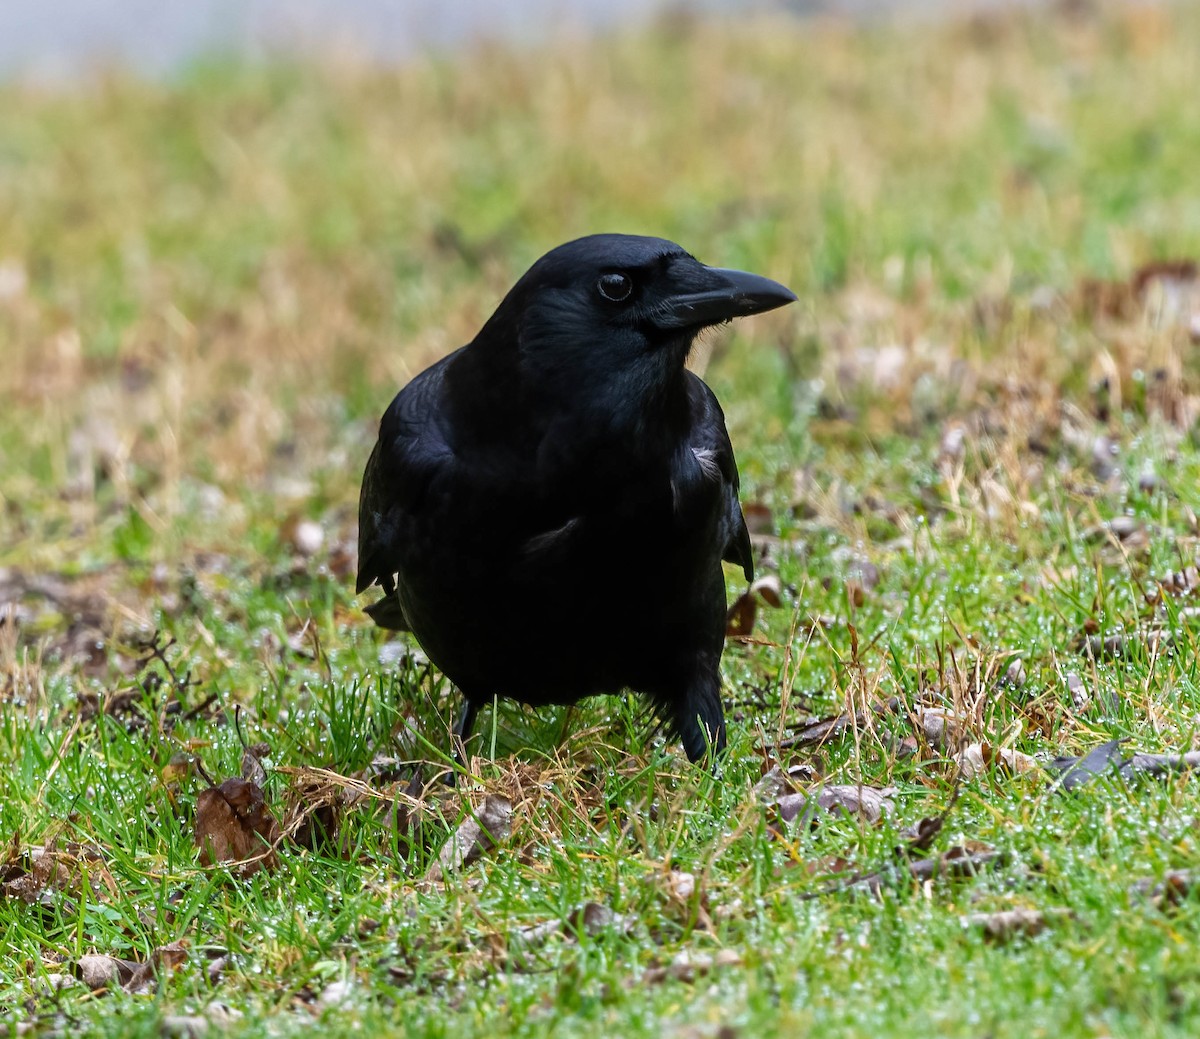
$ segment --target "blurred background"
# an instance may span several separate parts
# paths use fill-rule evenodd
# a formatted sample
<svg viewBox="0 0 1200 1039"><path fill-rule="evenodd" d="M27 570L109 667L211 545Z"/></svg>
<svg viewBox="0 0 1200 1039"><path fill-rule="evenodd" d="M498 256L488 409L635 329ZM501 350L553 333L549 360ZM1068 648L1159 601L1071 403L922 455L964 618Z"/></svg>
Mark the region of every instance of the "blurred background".
<svg viewBox="0 0 1200 1039"><path fill-rule="evenodd" d="M336 48L384 60L396 60L423 50L451 48L486 38L528 43L557 34L605 30L652 20L667 11L745 14L774 9L807 15L828 14L873 17L899 12L929 17L1011 3L1015 0L689 0L514 0L501 4L472 0L444 3L433 0L197 0L182 5L148 0L60 0L52 5L30 0L8 0L0 9L0 70L52 76L70 74L99 61L129 64L143 70L162 71L202 52L216 50L246 54L326 51Z"/></svg>

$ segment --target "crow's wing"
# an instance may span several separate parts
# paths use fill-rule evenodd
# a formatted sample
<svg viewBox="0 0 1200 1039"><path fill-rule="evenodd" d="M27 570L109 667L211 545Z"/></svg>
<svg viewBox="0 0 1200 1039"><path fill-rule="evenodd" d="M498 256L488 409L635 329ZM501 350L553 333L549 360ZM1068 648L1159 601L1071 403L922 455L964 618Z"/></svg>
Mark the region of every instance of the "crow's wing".
<svg viewBox="0 0 1200 1039"><path fill-rule="evenodd" d="M435 421L448 357L419 375L398 394L381 419L379 438L366 465L360 496L356 595L377 582L384 589L385 597L366 610L379 625L400 630L410 629L397 592L406 553L414 548L406 542L425 501L431 483L452 463L453 456Z"/></svg>
<svg viewBox="0 0 1200 1039"><path fill-rule="evenodd" d="M753 559L749 536L738 495L739 479L731 443L725 424L723 412L714 394L698 376L688 371L687 376L691 417L690 446L706 477L720 484L722 510L718 525L723 560L742 566L747 581L753 579Z"/></svg>

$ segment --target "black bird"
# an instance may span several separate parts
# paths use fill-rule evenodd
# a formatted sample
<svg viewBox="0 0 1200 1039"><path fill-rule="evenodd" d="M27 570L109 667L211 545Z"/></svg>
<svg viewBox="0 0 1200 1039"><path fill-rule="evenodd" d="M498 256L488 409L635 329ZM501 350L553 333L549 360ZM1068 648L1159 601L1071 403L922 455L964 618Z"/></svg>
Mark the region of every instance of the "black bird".
<svg viewBox="0 0 1200 1039"><path fill-rule="evenodd" d="M533 705L574 703L584 697L630 689L644 695L693 762L726 742L718 665L723 646L726 606L722 559L736 564L752 578L751 546L738 497L738 474L723 414L711 389L684 366L693 341L705 327L781 306L797 299L784 285L750 273L706 267L669 240L605 233L572 241L544 255L513 287L473 341L422 372L397 395L382 418L378 441L366 466L361 493L357 593L378 582L386 595L366 610L381 627L412 631L431 660L461 690L466 703L455 733L468 739L479 707L498 695Z"/></svg>

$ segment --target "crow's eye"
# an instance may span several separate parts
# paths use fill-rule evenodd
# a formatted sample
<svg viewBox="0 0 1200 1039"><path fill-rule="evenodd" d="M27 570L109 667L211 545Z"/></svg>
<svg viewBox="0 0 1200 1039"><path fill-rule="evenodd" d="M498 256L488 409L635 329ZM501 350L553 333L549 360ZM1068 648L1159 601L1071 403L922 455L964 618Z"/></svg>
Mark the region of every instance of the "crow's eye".
<svg viewBox="0 0 1200 1039"><path fill-rule="evenodd" d="M632 279L628 275L618 272L611 272L602 275L597 284L597 288L601 296L610 301L621 302L627 299L631 294L633 287Z"/></svg>

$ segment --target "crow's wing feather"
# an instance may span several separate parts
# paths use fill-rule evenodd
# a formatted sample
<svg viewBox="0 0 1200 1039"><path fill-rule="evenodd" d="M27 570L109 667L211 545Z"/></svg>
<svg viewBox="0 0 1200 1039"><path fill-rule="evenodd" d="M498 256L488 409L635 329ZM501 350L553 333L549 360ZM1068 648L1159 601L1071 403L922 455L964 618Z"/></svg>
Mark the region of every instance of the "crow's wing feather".
<svg viewBox="0 0 1200 1039"><path fill-rule="evenodd" d="M437 399L442 389L446 359L421 373L398 394L381 419L379 438L365 468L359 506L359 562L355 594L378 582L386 596L367 610L380 625L399 629L409 628L396 591L405 549L404 539L422 505L431 482L453 462L453 453L442 436L435 420L438 413Z"/></svg>
<svg viewBox="0 0 1200 1039"><path fill-rule="evenodd" d="M739 478L731 442L725 424L723 412L713 392L697 375L687 372L691 417L690 446L702 468L711 478L720 480L723 506L719 527L724 560L741 566L747 580L753 579L753 558L749 536L739 498Z"/></svg>

